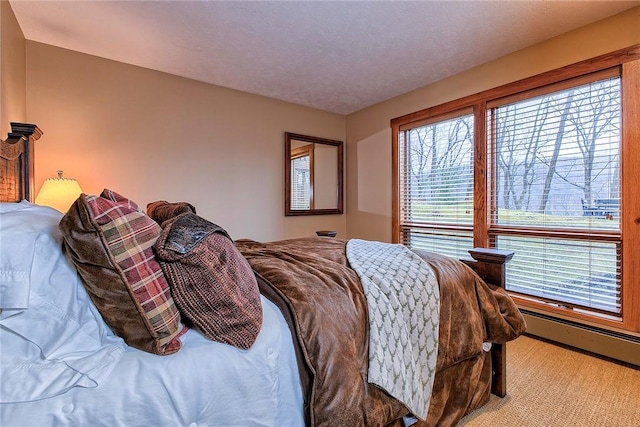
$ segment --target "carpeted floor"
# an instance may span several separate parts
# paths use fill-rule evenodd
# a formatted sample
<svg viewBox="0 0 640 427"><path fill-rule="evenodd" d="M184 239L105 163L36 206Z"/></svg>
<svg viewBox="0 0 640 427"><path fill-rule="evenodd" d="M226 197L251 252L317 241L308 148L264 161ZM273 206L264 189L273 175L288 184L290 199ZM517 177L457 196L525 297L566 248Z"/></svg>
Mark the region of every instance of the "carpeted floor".
<svg viewBox="0 0 640 427"><path fill-rule="evenodd" d="M493 396L486 406L462 419L458 427L610 427L629 427L640 426L640 370L624 366L529 337L523 336L507 345L507 385L508 395L502 399Z"/></svg>

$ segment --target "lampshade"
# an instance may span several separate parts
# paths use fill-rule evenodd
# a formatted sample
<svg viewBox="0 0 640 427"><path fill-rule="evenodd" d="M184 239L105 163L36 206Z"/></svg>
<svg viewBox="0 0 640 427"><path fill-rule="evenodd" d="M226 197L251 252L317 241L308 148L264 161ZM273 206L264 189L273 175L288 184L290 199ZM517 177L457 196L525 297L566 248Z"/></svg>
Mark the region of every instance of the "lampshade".
<svg viewBox="0 0 640 427"><path fill-rule="evenodd" d="M58 178L50 178L46 179L41 188L39 193L36 198L35 203L39 205L43 205L52 207L63 213L67 212L73 202L78 198L82 191L78 183L75 179L63 178L63 170L57 170Z"/></svg>

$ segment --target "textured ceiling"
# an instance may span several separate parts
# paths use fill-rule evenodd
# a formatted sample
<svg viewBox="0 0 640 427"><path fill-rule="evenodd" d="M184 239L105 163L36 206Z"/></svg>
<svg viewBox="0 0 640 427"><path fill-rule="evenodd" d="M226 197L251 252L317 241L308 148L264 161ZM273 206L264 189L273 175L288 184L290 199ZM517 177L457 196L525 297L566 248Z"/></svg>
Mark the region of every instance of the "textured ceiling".
<svg viewBox="0 0 640 427"><path fill-rule="evenodd" d="M286 1L44 1L11 0L11 4L26 39L182 76L218 85L342 114L348 114L560 34L638 5L640 1Z"/></svg>

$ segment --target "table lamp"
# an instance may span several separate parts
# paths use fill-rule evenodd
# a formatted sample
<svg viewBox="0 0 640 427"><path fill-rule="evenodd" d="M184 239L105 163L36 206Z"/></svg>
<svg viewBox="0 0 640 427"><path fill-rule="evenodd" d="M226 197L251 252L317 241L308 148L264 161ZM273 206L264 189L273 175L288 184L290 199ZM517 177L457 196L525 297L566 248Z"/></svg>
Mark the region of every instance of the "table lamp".
<svg viewBox="0 0 640 427"><path fill-rule="evenodd" d="M49 178L45 180L35 201L36 204L52 207L62 213L66 213L74 201L79 197L82 192L81 188L76 180L71 178L64 178L62 169L57 171L58 178Z"/></svg>

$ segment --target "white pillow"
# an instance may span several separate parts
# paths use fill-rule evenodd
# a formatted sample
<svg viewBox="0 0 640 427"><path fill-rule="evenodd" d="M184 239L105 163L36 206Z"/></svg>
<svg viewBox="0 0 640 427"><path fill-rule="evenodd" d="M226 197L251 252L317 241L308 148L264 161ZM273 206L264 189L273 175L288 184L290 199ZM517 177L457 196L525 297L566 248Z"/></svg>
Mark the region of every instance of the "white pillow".
<svg viewBox="0 0 640 427"><path fill-rule="evenodd" d="M126 344L110 330L89 298L73 266L64 256L61 249L62 238L57 226L63 214L53 209L36 205L25 202L0 204L0 366L2 373L0 384L0 403L31 401L59 395L73 387L96 387L109 373L124 351Z"/></svg>

